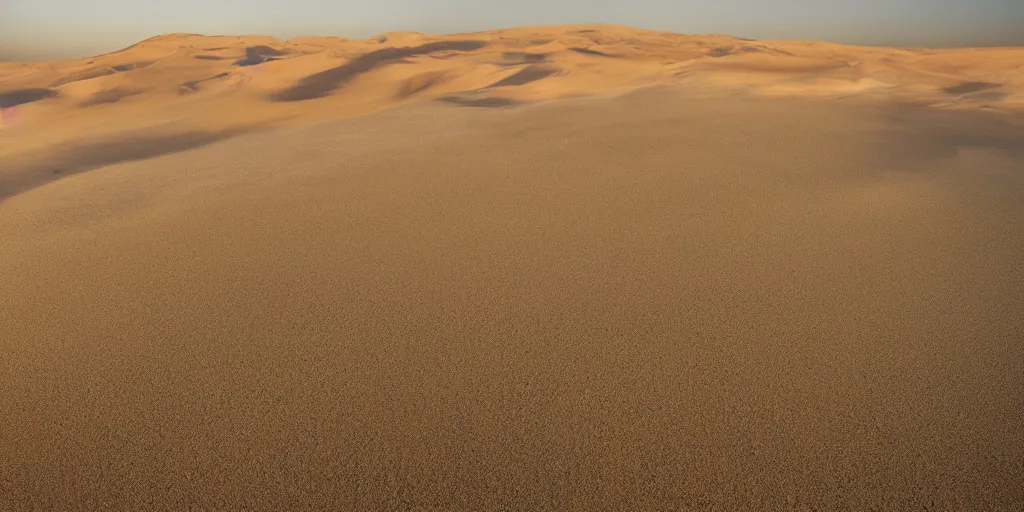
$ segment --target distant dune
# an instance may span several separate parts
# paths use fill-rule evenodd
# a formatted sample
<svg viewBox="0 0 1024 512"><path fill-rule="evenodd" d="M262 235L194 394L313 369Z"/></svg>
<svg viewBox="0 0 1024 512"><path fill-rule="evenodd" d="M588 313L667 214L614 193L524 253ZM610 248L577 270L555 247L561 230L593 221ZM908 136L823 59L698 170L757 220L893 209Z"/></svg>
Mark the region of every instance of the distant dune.
<svg viewBox="0 0 1024 512"><path fill-rule="evenodd" d="M0 106L18 106L18 130L8 130L0 141L0 157L17 160L15 153L33 152L47 146L160 128L167 132L238 132L260 127L365 113L412 102L437 101L456 106L506 107L553 99L620 93L643 87L680 85L697 90L761 95L825 98L885 98L946 108L1020 111L1024 105L1024 48L985 48L917 50L789 41L757 41L717 35L686 35L605 25L530 27L441 36L396 31L359 41L328 37L306 37L282 41L270 37L169 34L150 38L123 50L91 58L29 63L0 63Z"/></svg>
<svg viewBox="0 0 1024 512"><path fill-rule="evenodd" d="M0 510L1024 510L1024 108L1024 48L920 50L663 33L612 26L524 27L446 37L399 31L365 39L163 35L96 58L0 65L4 128L0 130Z"/></svg>

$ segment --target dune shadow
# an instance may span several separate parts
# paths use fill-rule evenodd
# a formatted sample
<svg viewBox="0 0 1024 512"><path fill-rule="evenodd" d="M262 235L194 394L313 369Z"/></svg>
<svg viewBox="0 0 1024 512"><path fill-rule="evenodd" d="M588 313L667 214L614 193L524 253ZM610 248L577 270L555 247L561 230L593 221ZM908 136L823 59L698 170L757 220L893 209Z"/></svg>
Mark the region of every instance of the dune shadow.
<svg viewBox="0 0 1024 512"><path fill-rule="evenodd" d="M231 73L225 72L203 79L190 81L182 83L180 87L183 89L179 89L186 92L197 92L201 90L200 85L206 82L225 77Z"/></svg>
<svg viewBox="0 0 1024 512"><path fill-rule="evenodd" d="M81 107L87 107L118 102L124 98L136 95L141 94L141 91L114 88L116 89L112 89L98 92L78 104Z"/></svg>
<svg viewBox="0 0 1024 512"><path fill-rule="evenodd" d="M424 91L442 81L444 75L440 73L426 73L405 81L400 88L396 96L397 98L402 99Z"/></svg>
<svg viewBox="0 0 1024 512"><path fill-rule="evenodd" d="M64 76L51 83L48 87L57 87L71 83L107 76L122 72L138 69L142 69L152 65L155 61L145 61L115 65L108 68L94 68Z"/></svg>
<svg viewBox="0 0 1024 512"><path fill-rule="evenodd" d="M547 54L531 54L523 52L503 52L503 59L509 61L513 61L517 63L533 63L544 62L547 58Z"/></svg>
<svg viewBox="0 0 1024 512"><path fill-rule="evenodd" d="M758 48L753 46L745 46L734 47L736 46L725 46L713 48L707 52L707 55L715 58L747 53L756 53L762 51Z"/></svg>
<svg viewBox="0 0 1024 512"><path fill-rule="evenodd" d="M967 81L956 85L943 88L942 91L948 94L959 95L968 94L994 88L1001 86L997 83L976 81Z"/></svg>
<svg viewBox="0 0 1024 512"><path fill-rule="evenodd" d="M437 101L454 105L466 107L491 108L513 107L521 104L521 102L506 98L470 98L455 96L445 96L435 100Z"/></svg>
<svg viewBox="0 0 1024 512"><path fill-rule="evenodd" d="M27 88L8 91L0 93L0 107L11 107L40 100L52 97L59 96L58 92L47 88Z"/></svg>
<svg viewBox="0 0 1024 512"><path fill-rule="evenodd" d="M271 60L275 57L279 57L288 54L284 51L280 51L264 45L259 45L245 48L246 56L243 58L232 63L236 66L250 66L260 64Z"/></svg>
<svg viewBox="0 0 1024 512"><path fill-rule="evenodd" d="M27 158L22 158L0 174L0 201L64 177L123 162L142 160L195 148L255 130L251 128L214 132L198 131L170 134L154 134L81 141L54 150L43 156L34 154Z"/></svg>
<svg viewBox="0 0 1024 512"><path fill-rule="evenodd" d="M604 57L611 58L619 58L619 56L605 53L600 51L584 48L575 48L567 48L571 51L578 53L587 55Z"/></svg>
<svg viewBox="0 0 1024 512"><path fill-rule="evenodd" d="M117 71L111 68L97 68L71 74L63 77L50 84L50 87L56 87L67 84L115 74Z"/></svg>
<svg viewBox="0 0 1024 512"><path fill-rule="evenodd" d="M226 57L210 55L194 55L193 58L200 60L213 60L217 61L222 60L229 60L233 57Z"/></svg>
<svg viewBox="0 0 1024 512"><path fill-rule="evenodd" d="M303 78L291 87L271 94L270 99L283 102L308 100L324 97L359 76L370 71L379 66L388 64L407 57L445 51L473 51L486 46L487 42L466 40L464 41L441 41L414 47L395 48L391 47L378 50L359 56L347 63Z"/></svg>
<svg viewBox="0 0 1024 512"><path fill-rule="evenodd" d="M996 151L1015 159L1024 160L1024 118L992 112L946 110L917 105L894 104L885 108L881 117L892 126L884 132L880 138L886 165L890 168L903 170L930 169L929 162L956 157L961 149L972 148ZM1019 170L1024 173L1024 164Z"/></svg>
<svg viewBox="0 0 1024 512"><path fill-rule="evenodd" d="M553 68L536 66L531 66L521 70L514 74L485 87L486 88L493 88L507 86L518 86L523 85L543 79L555 74L559 71Z"/></svg>
<svg viewBox="0 0 1024 512"><path fill-rule="evenodd" d="M112 69L118 72L122 72L137 69L142 69L147 67L153 64L153 61L147 61L141 62L130 63L112 66Z"/></svg>

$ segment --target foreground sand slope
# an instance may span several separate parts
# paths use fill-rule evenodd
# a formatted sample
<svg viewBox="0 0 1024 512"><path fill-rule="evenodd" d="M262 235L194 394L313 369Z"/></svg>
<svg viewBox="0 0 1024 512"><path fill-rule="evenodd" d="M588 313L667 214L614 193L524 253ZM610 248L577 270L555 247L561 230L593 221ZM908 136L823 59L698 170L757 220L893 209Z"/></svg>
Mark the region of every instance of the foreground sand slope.
<svg viewBox="0 0 1024 512"><path fill-rule="evenodd" d="M708 95L672 86L605 98L564 100L512 109L472 109L437 103L411 105L370 115L244 135L174 155L110 165L40 186L0 202L0 509L95 509L580 510L1019 510L1024 504L1024 344L1024 264L1023 126L1003 115L924 108L871 100L828 101Z"/></svg>
<svg viewBox="0 0 1024 512"><path fill-rule="evenodd" d="M677 34L603 25L522 28L440 36L403 32L386 34L366 40L311 37L282 41L269 37L172 34L152 38L121 51L90 58L38 63L0 63L0 104L20 105L17 124L0 135L0 156L6 161L0 179L7 180L5 196L20 188L26 169L38 167L39 155L72 145L105 143L115 137L187 136L169 147L174 149L268 126L370 112L403 103L436 100L464 106L509 106L548 99L615 93L654 85L683 84L699 89L788 96L892 98L950 108L1019 111L1024 104L1024 48L990 48L927 50L851 46L812 42L744 40L726 36ZM67 174L73 170L56 168L46 172Z"/></svg>

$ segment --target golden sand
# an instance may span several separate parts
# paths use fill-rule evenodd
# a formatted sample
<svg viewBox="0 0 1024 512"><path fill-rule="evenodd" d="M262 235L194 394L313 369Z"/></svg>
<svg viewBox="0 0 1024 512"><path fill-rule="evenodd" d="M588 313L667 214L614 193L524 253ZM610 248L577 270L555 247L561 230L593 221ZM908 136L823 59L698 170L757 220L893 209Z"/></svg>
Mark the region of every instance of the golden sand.
<svg viewBox="0 0 1024 512"><path fill-rule="evenodd" d="M681 35L596 26L528 28L440 37L401 32L367 40L162 36L114 54L72 61L0 65L0 95L41 88L56 93L18 106L18 122L0 135L0 510L128 509L543 510L1018 509L1024 505L1024 255L1024 130L1020 49L913 50ZM278 59L242 67L233 62L268 55Z"/></svg>

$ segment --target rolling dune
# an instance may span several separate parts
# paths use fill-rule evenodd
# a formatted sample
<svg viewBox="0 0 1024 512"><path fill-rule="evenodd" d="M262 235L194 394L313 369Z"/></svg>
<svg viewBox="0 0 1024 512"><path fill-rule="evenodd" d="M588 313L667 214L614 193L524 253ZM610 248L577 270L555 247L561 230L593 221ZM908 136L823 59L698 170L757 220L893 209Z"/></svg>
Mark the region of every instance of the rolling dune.
<svg viewBox="0 0 1024 512"><path fill-rule="evenodd" d="M361 40L309 36L286 41L260 36L211 36L172 34L155 37L120 51L90 58L38 63L0 63L0 106L20 106L21 128L4 133L0 156L29 151L84 138L83 134L127 132L159 123L183 132L285 124L367 113L402 104L435 100L463 105L502 106L599 94L615 94L638 88L676 84L719 92L807 97L869 97L895 99L952 108L1019 112L1024 104L1024 48L976 48L941 50L884 48L795 41L756 41L716 35L684 35L604 25L533 27L443 36L398 32Z"/></svg>
<svg viewBox="0 0 1024 512"><path fill-rule="evenodd" d="M1024 168L1024 48L900 49L653 32L613 26L526 27L445 37L398 31L365 40L167 35L91 59L0 65L0 103L15 110L0 134L0 510L308 510L1017 510L1024 505Z"/></svg>

